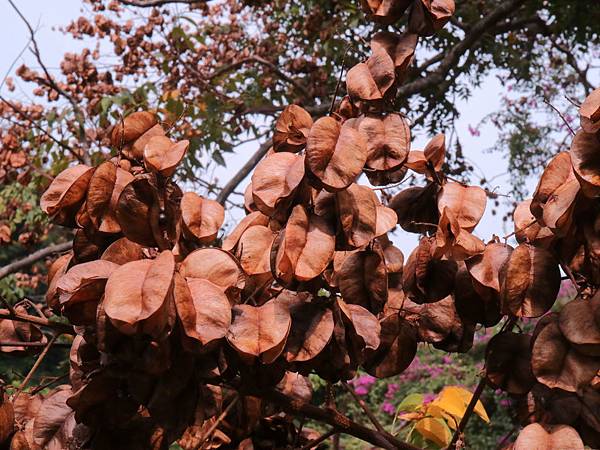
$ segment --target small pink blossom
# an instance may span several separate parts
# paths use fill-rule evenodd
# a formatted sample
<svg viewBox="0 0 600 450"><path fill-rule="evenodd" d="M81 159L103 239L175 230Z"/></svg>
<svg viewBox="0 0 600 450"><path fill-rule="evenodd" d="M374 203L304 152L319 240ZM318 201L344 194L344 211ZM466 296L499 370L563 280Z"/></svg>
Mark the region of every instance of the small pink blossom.
<svg viewBox="0 0 600 450"><path fill-rule="evenodd" d="M384 412L389 415L394 415L396 411L396 409L394 406L394 405L387 401L385 401L380 409Z"/></svg>

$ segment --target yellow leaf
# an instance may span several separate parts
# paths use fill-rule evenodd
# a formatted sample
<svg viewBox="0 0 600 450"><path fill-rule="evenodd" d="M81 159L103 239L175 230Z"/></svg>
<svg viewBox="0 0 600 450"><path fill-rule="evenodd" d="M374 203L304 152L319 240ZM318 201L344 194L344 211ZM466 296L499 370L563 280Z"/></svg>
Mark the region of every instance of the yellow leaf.
<svg viewBox="0 0 600 450"><path fill-rule="evenodd" d="M416 424L415 428L423 437L440 446L445 447L449 444L452 438L452 433L446 424L442 419L434 418L423 418Z"/></svg>
<svg viewBox="0 0 600 450"><path fill-rule="evenodd" d="M438 406L453 416L459 421L463 416L470 401L472 396L471 392L458 386L446 386L438 396L431 404ZM481 417L484 421L489 423L489 418L482 404L479 400L474 408L474 412Z"/></svg>
<svg viewBox="0 0 600 450"><path fill-rule="evenodd" d="M425 416L430 416L434 418L439 418L445 420L449 427L456 429L458 420L452 415L448 413L437 405L433 403L428 404L424 413Z"/></svg>

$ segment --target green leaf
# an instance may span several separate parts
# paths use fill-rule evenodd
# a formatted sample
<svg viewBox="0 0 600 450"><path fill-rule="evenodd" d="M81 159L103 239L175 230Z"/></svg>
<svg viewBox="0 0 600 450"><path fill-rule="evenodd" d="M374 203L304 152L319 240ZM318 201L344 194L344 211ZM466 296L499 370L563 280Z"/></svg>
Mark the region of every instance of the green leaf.
<svg viewBox="0 0 600 450"><path fill-rule="evenodd" d="M398 406L397 411L409 412L416 411L423 403L423 398L424 398L423 394L417 393L412 393L405 397L402 401Z"/></svg>

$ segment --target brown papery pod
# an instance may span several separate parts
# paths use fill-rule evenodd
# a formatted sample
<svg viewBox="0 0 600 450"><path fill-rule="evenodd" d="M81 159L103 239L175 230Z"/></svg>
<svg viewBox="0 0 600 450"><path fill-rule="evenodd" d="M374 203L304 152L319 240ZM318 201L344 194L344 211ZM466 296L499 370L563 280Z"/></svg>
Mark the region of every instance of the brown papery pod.
<svg viewBox="0 0 600 450"><path fill-rule="evenodd" d="M82 426L78 426L73 410L68 406L66 402L73 393L70 386L63 385L56 388L43 399L41 406L33 421L33 438L34 444L33 448L56 449L68 448L69 445L82 446L90 437L90 432Z"/></svg>
<svg viewBox="0 0 600 450"><path fill-rule="evenodd" d="M14 411L13 405L8 396L4 391L4 387L0 391L0 443L8 442L9 437L13 434L15 422Z"/></svg>
<svg viewBox="0 0 600 450"><path fill-rule="evenodd" d="M322 186L329 191L334 192L344 189L354 182L361 172L367 159L368 150L365 138L356 128L351 119L342 124L332 117L322 117L316 121L309 133L306 148L306 167L313 176L317 187Z"/></svg>
<svg viewBox="0 0 600 450"><path fill-rule="evenodd" d="M448 208L444 208L441 214L435 237L436 239L436 245L433 251L433 257L438 259L444 256L453 261L462 261L483 252L485 248L485 244L478 238L467 231L461 228L456 217Z"/></svg>
<svg viewBox="0 0 600 450"><path fill-rule="evenodd" d="M134 112L117 123L114 127L111 134L111 142L112 146L119 149L141 137L145 133L157 124L156 116L149 112L143 111L141 112Z"/></svg>
<svg viewBox="0 0 600 450"><path fill-rule="evenodd" d="M501 283L502 309L504 313L513 315L517 317L538 317L549 311L556 299L560 286L560 272L557 261L549 251L542 248L534 247L528 244L520 244L511 254L502 271L500 279Z"/></svg>
<svg viewBox="0 0 600 450"><path fill-rule="evenodd" d="M93 325L95 321L97 304L101 299L104 293L106 283L111 274L119 267L117 264L103 260L96 260L85 263L76 265L71 268L63 275L58 280L56 286L56 294L58 298L63 315L69 319L72 324L77 325Z"/></svg>
<svg viewBox="0 0 600 450"><path fill-rule="evenodd" d="M598 134L587 133L581 130L579 130L573 139L570 150L571 159L575 175L580 183L583 194L591 198L600 197L600 138Z"/></svg>
<svg viewBox="0 0 600 450"><path fill-rule="evenodd" d="M513 217L516 241L520 243L529 243L534 244L537 246L548 248L554 239L554 235L550 229L539 224L534 216L531 212L530 207L532 199L522 201L518 204L513 213Z"/></svg>
<svg viewBox="0 0 600 450"><path fill-rule="evenodd" d="M375 186L386 186L390 184L397 183L403 180L408 170L404 165L402 165L392 170L386 171L372 170L367 167L363 168L363 171L367 177L370 183Z"/></svg>
<svg viewBox="0 0 600 450"><path fill-rule="evenodd" d="M276 300L271 300L263 305L258 307L246 304L234 306L232 311L233 317L232 323L226 336L229 343L246 363L252 364L255 358L259 358L263 364L271 364L277 359L284 349L292 323L290 313L284 303Z"/></svg>
<svg viewBox="0 0 600 450"><path fill-rule="evenodd" d="M578 352L562 334L556 316L552 316L548 321L540 321L536 327L532 349L531 364L533 373L539 382L551 388L558 388L570 392L578 392L591 381L600 369L600 359L584 355Z"/></svg>
<svg viewBox="0 0 600 450"><path fill-rule="evenodd" d="M176 229L180 213L179 205L182 194L177 185L171 184L164 188L166 196L159 198L156 178L151 174L139 175L130 183L122 191L117 204L116 217L123 233L130 240L147 247L172 248L171 242L176 238Z"/></svg>
<svg viewBox="0 0 600 450"><path fill-rule="evenodd" d="M336 302L339 307L342 319L346 325L347 335L355 353L362 355L365 351L376 350L380 344L380 338L381 326L375 315L362 306L355 304L348 304L337 298Z"/></svg>
<svg viewBox="0 0 600 450"><path fill-rule="evenodd" d="M419 38L416 34L406 33L400 35L386 31L382 31L373 35L370 43L371 47L374 51L381 49L385 50L390 56L394 62L397 77L401 80L405 76L408 68L413 60L416 46Z"/></svg>
<svg viewBox="0 0 600 450"><path fill-rule="evenodd" d="M116 264L122 265L128 262L139 260L145 258L144 247L123 237L114 242L106 248L100 259L112 262Z"/></svg>
<svg viewBox="0 0 600 450"><path fill-rule="evenodd" d="M500 294L500 272L513 250L511 246L504 244L493 242L486 245L484 252L465 261L467 270L469 275L469 282L477 297L477 305L472 305L475 311L478 311L476 322L480 322L485 326L489 327L497 324L501 317L500 310L501 301ZM461 312L463 305L461 300L462 294L457 282L457 288L456 293L457 307Z"/></svg>
<svg viewBox="0 0 600 450"><path fill-rule="evenodd" d="M216 239L219 230L224 220L224 209L222 205L213 200L202 197L193 192L188 192L183 195L180 206L184 233L188 238L193 239L201 244L208 244Z"/></svg>
<svg viewBox="0 0 600 450"><path fill-rule="evenodd" d="M542 425L538 423L532 423L525 427L519 434L513 446L513 450L567 450L584 450L584 445L579 435L575 429L567 425Z"/></svg>
<svg viewBox="0 0 600 450"><path fill-rule="evenodd" d="M273 136L273 146L275 151L280 152L280 151L297 152L301 150L305 147L309 132L313 124L313 120L308 112L298 105L288 105L282 112L275 125L275 130Z"/></svg>
<svg viewBox="0 0 600 450"><path fill-rule="evenodd" d="M315 214L310 213L301 205L296 205L293 209L285 228L281 231L283 235L276 253L275 264L271 269L275 272L275 277L289 284L294 279L301 281L307 281L317 277L322 273L332 260L335 248L335 229L328 220Z"/></svg>
<svg viewBox="0 0 600 450"><path fill-rule="evenodd" d="M59 304L57 295L56 297L56 286L58 281L67 271L72 263L73 254L70 252L61 256L54 261L53 261L48 270L47 279L47 284L48 286L45 298L47 305L57 313L59 310Z"/></svg>
<svg viewBox="0 0 600 450"><path fill-rule="evenodd" d="M580 184L574 174L571 162L571 158L568 152L561 152L552 159L546 167L541 177L531 202L530 209L540 225L550 228L556 236L564 236L572 224L572 218L576 199L580 189Z"/></svg>
<svg viewBox="0 0 600 450"><path fill-rule="evenodd" d="M394 210L386 206L382 205L377 197L375 195L377 204L376 211L376 222L375 237L379 237L385 235L396 227L398 219L397 215Z"/></svg>
<svg viewBox="0 0 600 450"><path fill-rule="evenodd" d="M445 135L442 133L433 137L426 146L423 151L417 150L410 150L405 166L418 173L426 175L430 179L435 179L437 173L441 171L445 160L445 154L446 150L445 145Z"/></svg>
<svg viewBox="0 0 600 450"><path fill-rule="evenodd" d="M385 317L381 322L380 346L375 350L366 352L366 360L362 365L368 373L378 378L385 378L397 375L403 372L410 364L416 355L417 347L417 336L416 329L411 325L396 312Z"/></svg>
<svg viewBox="0 0 600 450"><path fill-rule="evenodd" d="M119 196L127 184L134 180L134 176L128 172L118 167L112 161L106 161L96 168L90 180L85 205L87 213L94 228L101 232L108 233L119 233L121 229L115 215Z"/></svg>
<svg viewBox="0 0 600 450"><path fill-rule="evenodd" d="M520 395L525 394L530 391L536 381L531 369L531 335L508 332L495 335L489 342L486 348L486 375L488 382L496 389L501 389L510 394L515 395Z"/></svg>
<svg viewBox="0 0 600 450"><path fill-rule="evenodd" d="M394 62L388 53L383 49L376 49L372 50L372 55L364 62L359 63L351 68L346 75L346 87L350 98L369 102L381 101L395 83L395 69Z"/></svg>
<svg viewBox="0 0 600 450"><path fill-rule="evenodd" d="M290 297L288 305L292 320L291 328L284 352L285 359L289 362L301 362L311 360L319 355L331 340L334 328L334 323L333 314L330 308L326 308L313 301L310 302L291 291L285 291L277 298L279 299L285 294Z"/></svg>
<svg viewBox="0 0 600 450"><path fill-rule="evenodd" d="M242 219L231 232L231 233L224 238L221 246L222 250L231 251L235 249L243 233L249 228L257 225L268 226L269 222L269 217L266 216L259 211L253 211Z"/></svg>
<svg viewBox="0 0 600 450"><path fill-rule="evenodd" d="M165 131L160 124L156 124L145 132L138 138L134 140L131 144L125 145L121 150L123 155L131 160L142 161L144 156L144 150L149 141L155 137L166 137ZM128 160L122 159L121 164Z"/></svg>
<svg viewBox="0 0 600 450"><path fill-rule="evenodd" d="M440 172L445 161L446 148L445 145L445 136L442 132L432 138L425 147L423 151L425 157L430 167L436 172Z"/></svg>
<svg viewBox="0 0 600 450"><path fill-rule="evenodd" d="M157 338L169 332L174 320L174 309L172 303L172 285L175 266L175 261L172 253L167 250L160 253L156 259L135 261L127 263L114 270L106 284L104 303L104 311L114 325L121 333L129 335L140 333L144 333Z"/></svg>
<svg viewBox="0 0 600 450"><path fill-rule="evenodd" d="M305 402L310 402L312 398L312 386L310 380L306 377L294 372L286 371L284 376L280 383L276 387L276 389L293 399ZM240 450L254 450L253 446L245 448L245 447L240 448Z"/></svg>
<svg viewBox="0 0 600 450"><path fill-rule="evenodd" d="M494 242L490 242L486 247L483 253L472 258L466 261L466 266L470 274L473 278L481 287L491 289L499 293L501 289L499 275L501 269L512 253L513 249L510 245ZM476 285L476 289L480 288Z"/></svg>
<svg viewBox="0 0 600 450"><path fill-rule="evenodd" d="M464 262L458 262L458 270L456 275L454 295L455 305L457 311L461 318L473 323L480 323L487 327L495 326L501 318L499 293L491 289L482 286L470 275ZM474 286L477 285L478 291Z"/></svg>
<svg viewBox="0 0 600 450"><path fill-rule="evenodd" d="M406 231L417 233L424 233L428 231L434 231L439 219L437 204L438 185L433 182L424 187L411 187L403 190L390 199L389 206L396 212L398 219L398 224Z"/></svg>
<svg viewBox="0 0 600 450"><path fill-rule="evenodd" d="M239 263L235 257L230 253L221 249L215 248L203 248L194 251L187 256L181 264L178 271L186 278L200 278L210 281L218 286L231 297L239 296L239 294L244 287L246 282L246 276Z"/></svg>
<svg viewBox="0 0 600 450"><path fill-rule="evenodd" d="M455 11L455 4L454 0L415 0L411 8L409 18L409 31L424 36L428 36L433 34L443 28L446 23L448 22Z"/></svg>
<svg viewBox="0 0 600 450"><path fill-rule="evenodd" d="M287 201L294 193L300 184L304 176L304 155L300 156L292 153L285 152L270 154L258 164L252 176L252 193L255 204L259 211L268 216L272 216L279 205Z"/></svg>
<svg viewBox="0 0 600 450"><path fill-rule="evenodd" d="M455 279L458 267L456 262L443 259L433 258L432 253L433 238L424 238L419 241L419 245L412 252L407 261L403 271L403 287L408 297L416 303L427 303L436 302L448 296L453 291L455 284Z"/></svg>
<svg viewBox="0 0 600 450"><path fill-rule="evenodd" d="M482 188L475 186L467 186L454 182L449 182L443 185L438 195L437 203L440 216L445 207L452 212L457 221L459 226L467 231L472 231L481 219L485 211L487 198L485 192Z"/></svg>
<svg viewBox="0 0 600 450"><path fill-rule="evenodd" d="M383 25L389 25L399 20L410 5L413 0L361 0L361 4L364 11L369 19L374 21Z"/></svg>
<svg viewBox="0 0 600 450"><path fill-rule="evenodd" d="M75 225L75 215L83 202L87 192L89 183L95 169L85 165L77 165L64 170L54 178L49 186L40 198L40 208L50 217L53 222L57 224L71 227Z"/></svg>
<svg viewBox="0 0 600 450"><path fill-rule="evenodd" d="M367 154L366 167L373 170L382 171L391 171L400 167L405 161L408 155L410 148L410 129L406 120L400 114L390 114L384 117L374 116L367 116L357 119L358 125L358 130L364 137L367 143Z"/></svg>
<svg viewBox="0 0 600 450"><path fill-rule="evenodd" d="M388 285L390 288L395 287L401 287L402 274L404 263L404 256L401 250L392 244L387 235L385 234L377 238L377 242L382 248L388 275Z"/></svg>
<svg viewBox="0 0 600 450"><path fill-rule="evenodd" d="M378 244L372 248L352 253L345 259L339 271L336 272L340 292L345 302L349 304L358 304L364 307L374 314L381 312L387 300L388 287L387 270L382 249Z"/></svg>
<svg viewBox="0 0 600 450"><path fill-rule="evenodd" d="M598 293L590 299L575 299L565 305L559 314L558 324L563 335L580 353L591 356L600 357L600 294Z"/></svg>
<svg viewBox="0 0 600 450"><path fill-rule="evenodd" d="M412 303L405 300L405 304L401 313L411 322L416 320L419 339L424 342L431 343L434 347L454 352L465 352L471 348L473 340L474 326L468 322L462 321L455 307L454 301L451 296L447 297L437 302L425 304L419 309L415 309ZM413 315L412 321L411 314Z"/></svg>
<svg viewBox="0 0 600 450"><path fill-rule="evenodd" d="M240 264L246 274L251 276L266 274L271 272L270 255L270 251L275 235L269 228L261 225L256 225L247 229L241 236L237 250Z"/></svg>
<svg viewBox="0 0 600 450"><path fill-rule="evenodd" d="M187 337L199 342L202 346L206 346L225 337L231 322L231 307L229 301L222 288L205 279L193 278L186 279L177 272L174 278L174 297L177 313L184 332Z"/></svg>
<svg viewBox="0 0 600 450"><path fill-rule="evenodd" d="M171 177L179 164L183 158L189 146L189 140L184 140L174 143L167 137L163 136L156 136L149 140L145 147L143 156L145 166L148 171L156 172L165 177Z"/></svg>
<svg viewBox="0 0 600 450"><path fill-rule="evenodd" d="M337 193L335 197L337 211L342 230L347 244L353 248L359 248L364 246L376 237L377 227L377 217L379 201L373 190L366 186L356 184L352 184L346 189Z"/></svg>
<svg viewBox="0 0 600 450"><path fill-rule="evenodd" d="M600 131L600 88L597 88L588 95L582 104L579 111L580 115L581 126L586 133L595 133Z"/></svg>
<svg viewBox="0 0 600 450"><path fill-rule="evenodd" d="M253 196L252 191L252 183L250 182L244 191L244 208L247 214L248 213L258 211L258 207L257 209Z"/></svg>

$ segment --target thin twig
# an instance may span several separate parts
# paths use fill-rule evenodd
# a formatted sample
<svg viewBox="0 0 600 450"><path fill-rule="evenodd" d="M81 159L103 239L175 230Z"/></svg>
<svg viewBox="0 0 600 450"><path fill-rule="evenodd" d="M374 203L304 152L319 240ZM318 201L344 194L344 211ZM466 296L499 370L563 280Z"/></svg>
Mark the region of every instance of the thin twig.
<svg viewBox="0 0 600 450"><path fill-rule="evenodd" d="M331 429L317 438L311 441L305 445L300 448L300 450L309 450L315 447L321 443L328 439L333 435L339 432L336 428L331 428Z"/></svg>
<svg viewBox="0 0 600 450"><path fill-rule="evenodd" d="M12 304L11 304L2 296L0 296L0 300L5 306L8 310L10 314L15 315L17 315L17 311L15 309Z"/></svg>
<svg viewBox="0 0 600 450"><path fill-rule="evenodd" d="M39 386L38 386L31 391L31 395L34 395L52 385L53 384L58 382L69 378L69 374L68 373L58 377L52 377L52 380ZM56 342L54 346L58 345Z"/></svg>
<svg viewBox="0 0 600 450"><path fill-rule="evenodd" d="M59 334L54 334L40 354L32 367L23 381L18 388L13 398L13 403L20 394L26 387L33 376L43 361L52 345L53 345Z"/></svg>
<svg viewBox="0 0 600 450"><path fill-rule="evenodd" d="M466 427L470 417L472 414L483 392L486 385L486 378L484 374L480 380L476 388L456 430L450 443L447 448L447 450L455 450L455 445L461 435Z"/></svg>
<svg viewBox="0 0 600 450"><path fill-rule="evenodd" d="M411 220L410 225L421 226L425 226L435 228L436 228L439 226L436 224L424 222L418 222L412 221Z"/></svg>
<svg viewBox="0 0 600 450"><path fill-rule="evenodd" d="M559 263L562 269L569 278L576 289L577 291L578 296L581 297L582 293L581 287L580 287L575 278L569 266L561 260L559 260Z"/></svg>
<svg viewBox="0 0 600 450"><path fill-rule="evenodd" d="M378 431L385 434L387 432L366 404L356 393L352 387L347 384L346 380L341 382L342 385L358 404Z"/></svg>
<svg viewBox="0 0 600 450"><path fill-rule="evenodd" d="M8 313L8 314L0 312L0 319L5 319L22 322L34 324L39 326L43 326L54 329L64 334L69 334L73 335L74 331L72 327L66 324L54 322L50 322L48 319L44 319L36 316L30 316L32 315L18 313L14 314Z"/></svg>
<svg viewBox="0 0 600 450"><path fill-rule="evenodd" d="M533 221L527 224L527 225L504 236L503 239L505 242L506 244L507 239L520 232L523 231L528 228L537 223L537 219L534 219Z"/></svg>
<svg viewBox="0 0 600 450"><path fill-rule="evenodd" d="M237 393L234 398L223 411L220 415L211 426L203 437L200 444L201 446L208 440L209 440L214 432L220 424L225 418L238 401L240 396Z"/></svg>
<svg viewBox="0 0 600 450"><path fill-rule="evenodd" d="M375 191L380 190L385 190L394 188L399 186L407 182L412 181L413 177L415 176L411 174L409 177L401 181L394 184L389 185L385 186L377 187L370 188Z"/></svg>
<svg viewBox="0 0 600 450"><path fill-rule="evenodd" d="M549 106L556 112L557 112L560 117L564 123L568 128L573 136L576 134L575 132L564 116L561 111L556 108L545 96L543 102L545 103Z"/></svg>
<svg viewBox="0 0 600 450"><path fill-rule="evenodd" d="M578 109L581 107L581 103L578 102L569 96L568 95L564 95L565 99L574 106Z"/></svg>
<svg viewBox="0 0 600 450"><path fill-rule="evenodd" d="M345 59L349 50L350 50L351 46L350 44L346 49L342 58L340 70L337 83L336 86L332 100L329 111L330 116L333 112L335 105L336 100L342 80L343 72L344 74L345 63Z"/></svg>

